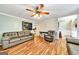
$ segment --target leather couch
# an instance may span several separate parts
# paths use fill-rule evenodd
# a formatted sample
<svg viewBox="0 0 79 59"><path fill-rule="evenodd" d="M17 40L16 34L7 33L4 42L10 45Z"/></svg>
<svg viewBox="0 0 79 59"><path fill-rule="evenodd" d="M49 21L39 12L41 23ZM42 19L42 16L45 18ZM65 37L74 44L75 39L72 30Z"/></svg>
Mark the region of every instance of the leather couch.
<svg viewBox="0 0 79 59"><path fill-rule="evenodd" d="M5 49L18 44L25 42L34 38L33 34L32 34L28 31L21 31L17 32L7 32L3 33L2 42L1 40L2 46L2 48Z"/></svg>
<svg viewBox="0 0 79 59"><path fill-rule="evenodd" d="M79 39L71 37L72 38L67 38L67 44L69 55L79 55Z"/></svg>

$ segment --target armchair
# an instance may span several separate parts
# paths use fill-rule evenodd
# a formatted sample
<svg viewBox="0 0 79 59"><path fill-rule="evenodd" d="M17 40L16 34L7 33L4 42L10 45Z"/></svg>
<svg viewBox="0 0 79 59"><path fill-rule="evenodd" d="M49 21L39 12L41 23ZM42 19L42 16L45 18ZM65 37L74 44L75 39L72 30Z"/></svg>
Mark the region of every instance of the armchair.
<svg viewBox="0 0 79 59"><path fill-rule="evenodd" d="M44 39L47 41L52 42L55 38L55 31L48 31L48 33L46 34L44 34Z"/></svg>

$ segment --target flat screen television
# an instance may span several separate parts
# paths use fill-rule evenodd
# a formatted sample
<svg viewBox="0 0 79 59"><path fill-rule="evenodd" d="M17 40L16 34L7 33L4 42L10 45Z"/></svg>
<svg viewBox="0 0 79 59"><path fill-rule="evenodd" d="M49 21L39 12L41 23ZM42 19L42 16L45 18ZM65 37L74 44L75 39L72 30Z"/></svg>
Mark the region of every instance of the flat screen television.
<svg viewBox="0 0 79 59"><path fill-rule="evenodd" d="M32 30L32 23L22 21L22 29L25 30Z"/></svg>

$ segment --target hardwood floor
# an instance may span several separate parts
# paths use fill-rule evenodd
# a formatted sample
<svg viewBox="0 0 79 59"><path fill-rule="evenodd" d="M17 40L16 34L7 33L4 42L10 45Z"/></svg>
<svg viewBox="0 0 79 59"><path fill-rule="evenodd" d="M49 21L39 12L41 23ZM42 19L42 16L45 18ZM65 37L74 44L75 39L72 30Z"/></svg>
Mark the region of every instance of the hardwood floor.
<svg viewBox="0 0 79 59"><path fill-rule="evenodd" d="M66 40L64 39L55 40L54 42L50 43L46 41L41 37L38 36L34 38L34 40L29 41L18 45L7 49L6 50L2 50L8 53L10 55L67 55L68 54L66 44Z"/></svg>

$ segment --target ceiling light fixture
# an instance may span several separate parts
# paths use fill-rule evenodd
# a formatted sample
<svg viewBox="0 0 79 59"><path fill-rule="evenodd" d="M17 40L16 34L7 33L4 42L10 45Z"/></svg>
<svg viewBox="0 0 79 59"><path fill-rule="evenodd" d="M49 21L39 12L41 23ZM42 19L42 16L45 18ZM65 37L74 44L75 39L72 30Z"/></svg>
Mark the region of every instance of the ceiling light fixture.
<svg viewBox="0 0 79 59"><path fill-rule="evenodd" d="M41 18L43 14L44 15L49 15L49 12L43 12L42 10L44 9L44 5L42 4L38 5L40 6L36 6L35 10L31 9L27 9L25 10L30 11L34 13L30 16L36 18Z"/></svg>

